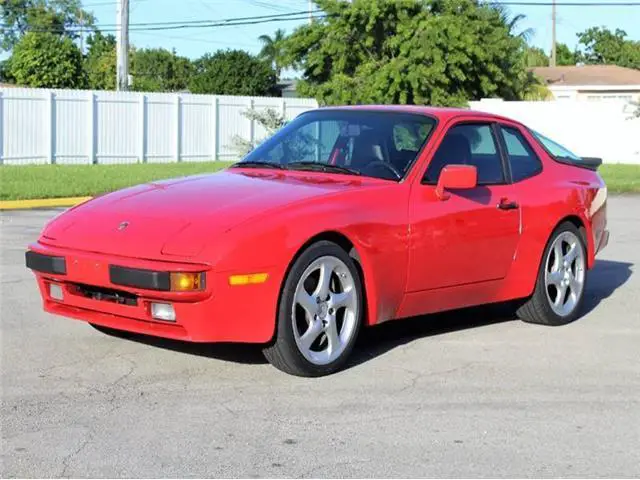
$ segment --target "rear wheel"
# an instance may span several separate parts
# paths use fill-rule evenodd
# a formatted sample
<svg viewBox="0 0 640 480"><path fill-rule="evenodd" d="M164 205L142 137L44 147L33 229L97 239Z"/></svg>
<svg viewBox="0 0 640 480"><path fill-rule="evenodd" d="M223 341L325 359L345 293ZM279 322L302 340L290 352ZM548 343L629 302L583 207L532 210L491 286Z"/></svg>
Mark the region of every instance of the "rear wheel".
<svg viewBox="0 0 640 480"><path fill-rule="evenodd" d="M535 291L531 298L518 309L517 314L522 320L533 323L556 326L569 323L577 318L583 301L587 275L587 259L585 243L582 235L575 225L569 222L565 222L558 227L552 235L543 255L542 264L539 270Z"/></svg>
<svg viewBox="0 0 640 480"><path fill-rule="evenodd" d="M351 352L361 325L363 307L361 278L354 262L344 250L332 242L321 241L314 244L302 253L294 263L285 281L279 304L275 341L263 351L268 361L278 369L293 375L312 377L330 374L341 368Z"/></svg>

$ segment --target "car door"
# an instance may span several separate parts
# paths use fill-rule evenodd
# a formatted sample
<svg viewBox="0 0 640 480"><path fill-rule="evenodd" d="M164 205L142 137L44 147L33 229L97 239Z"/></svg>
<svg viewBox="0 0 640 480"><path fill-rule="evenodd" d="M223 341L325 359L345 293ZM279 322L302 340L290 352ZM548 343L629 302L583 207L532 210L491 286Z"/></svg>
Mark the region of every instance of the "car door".
<svg viewBox="0 0 640 480"><path fill-rule="evenodd" d="M411 240L407 292L414 292L501 279L506 276L513 260L520 234L520 211L514 189L510 182L509 174L496 126L488 121L464 121L450 125L431 158L421 182L412 189L410 204ZM441 169L450 164L466 164L476 166L478 174L478 184L475 188L451 191L451 196L446 200L439 199L434 192Z"/></svg>

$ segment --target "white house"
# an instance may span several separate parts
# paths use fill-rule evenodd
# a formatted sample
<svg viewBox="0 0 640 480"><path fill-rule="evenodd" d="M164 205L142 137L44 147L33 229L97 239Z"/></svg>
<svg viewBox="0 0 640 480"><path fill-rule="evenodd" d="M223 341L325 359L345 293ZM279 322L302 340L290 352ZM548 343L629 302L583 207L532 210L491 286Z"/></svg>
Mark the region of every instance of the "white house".
<svg viewBox="0 0 640 480"><path fill-rule="evenodd" d="M610 65L578 65L574 66L538 67L531 69L537 76L544 80L556 100L584 100L593 101L617 99L628 101L640 101L640 70Z"/></svg>

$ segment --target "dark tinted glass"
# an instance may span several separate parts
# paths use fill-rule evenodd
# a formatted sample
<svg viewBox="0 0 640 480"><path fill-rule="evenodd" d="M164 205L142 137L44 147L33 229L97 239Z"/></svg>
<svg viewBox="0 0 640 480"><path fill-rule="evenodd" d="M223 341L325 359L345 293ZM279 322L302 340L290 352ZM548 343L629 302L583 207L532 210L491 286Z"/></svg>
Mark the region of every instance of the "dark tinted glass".
<svg viewBox="0 0 640 480"><path fill-rule="evenodd" d="M505 144L512 175L513 182L517 182L535 175L541 171L542 167L541 162L530 145L518 129L507 127L502 127L501 129Z"/></svg>
<svg viewBox="0 0 640 480"><path fill-rule="evenodd" d="M280 165L290 169L309 169L309 163L331 165L348 168L363 175L386 179L399 180L406 174L432 132L436 122L433 118L422 115L390 111L318 109L301 115L288 124L248 154L237 166L242 166L242 162L266 162ZM303 161L306 165L295 165Z"/></svg>
<svg viewBox="0 0 640 480"><path fill-rule="evenodd" d="M487 124L461 124L453 127L447 132L442 142L431 160L424 179L427 183L436 183L441 171L446 165L456 164L474 165L478 170L478 184L497 184L504 183L504 173L501 158L493 134L491 126Z"/></svg>

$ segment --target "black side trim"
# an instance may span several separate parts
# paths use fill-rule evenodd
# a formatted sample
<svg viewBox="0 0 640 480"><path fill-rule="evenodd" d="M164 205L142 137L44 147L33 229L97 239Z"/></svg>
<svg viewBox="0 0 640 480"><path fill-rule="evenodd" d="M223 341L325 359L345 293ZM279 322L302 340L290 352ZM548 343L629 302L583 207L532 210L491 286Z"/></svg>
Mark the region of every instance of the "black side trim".
<svg viewBox="0 0 640 480"><path fill-rule="evenodd" d="M56 274L66 274L66 263L64 257L52 256L45 255L31 251L27 251L25 254L26 267L32 270L45 273Z"/></svg>
<svg viewBox="0 0 640 480"><path fill-rule="evenodd" d="M128 268L114 265L109 265L110 281L114 284L153 290L170 291L170 277L169 272L161 272L149 270Z"/></svg>

